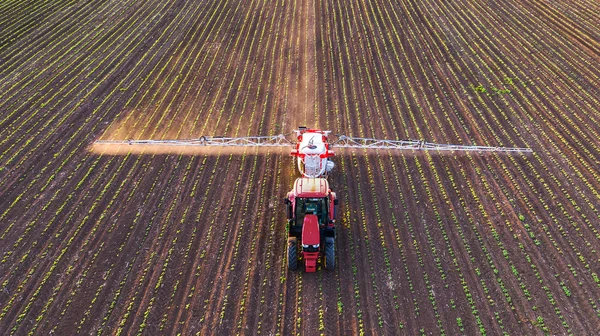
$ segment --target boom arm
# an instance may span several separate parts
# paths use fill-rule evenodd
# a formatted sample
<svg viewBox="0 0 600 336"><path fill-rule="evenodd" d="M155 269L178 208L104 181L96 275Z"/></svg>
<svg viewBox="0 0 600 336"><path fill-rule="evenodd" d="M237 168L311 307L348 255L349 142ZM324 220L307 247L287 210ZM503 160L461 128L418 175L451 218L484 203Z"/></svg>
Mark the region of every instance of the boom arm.
<svg viewBox="0 0 600 336"><path fill-rule="evenodd" d="M427 150L450 151L469 151L492 152L533 152L530 148L495 147L445 144L430 143L423 140L385 140L369 138L356 138L343 135L338 135L338 139L331 143L332 147L343 148L387 149L410 150Z"/></svg>
<svg viewBox="0 0 600 336"><path fill-rule="evenodd" d="M240 146L244 147L263 146L280 147L293 145L294 144L282 134L276 136L260 136L238 137L215 137L203 136L197 139L169 140L99 140L94 143L101 145L113 144L122 145L126 144L133 145L162 145L185 146Z"/></svg>

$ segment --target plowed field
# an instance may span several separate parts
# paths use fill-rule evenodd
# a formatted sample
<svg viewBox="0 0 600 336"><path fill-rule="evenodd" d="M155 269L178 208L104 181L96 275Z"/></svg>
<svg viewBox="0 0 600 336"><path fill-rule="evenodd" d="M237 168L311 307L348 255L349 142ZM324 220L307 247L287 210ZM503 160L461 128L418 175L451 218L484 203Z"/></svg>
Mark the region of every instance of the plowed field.
<svg viewBox="0 0 600 336"><path fill-rule="evenodd" d="M597 335L600 331L600 3L593 0L422 1L412 0L206 0L202 1L14 0L0 2L0 334L15 334L259 334L516 335L549 334ZM182 139L210 135L242 136L287 133L300 125L361 137L388 139L423 139L431 142L532 148L535 153L499 154L338 150L330 183L340 199L335 271L320 270L312 274L287 270L285 216L282 200L298 174L287 150L222 149L184 153L143 148L139 151L95 149L90 145L97 139Z"/></svg>

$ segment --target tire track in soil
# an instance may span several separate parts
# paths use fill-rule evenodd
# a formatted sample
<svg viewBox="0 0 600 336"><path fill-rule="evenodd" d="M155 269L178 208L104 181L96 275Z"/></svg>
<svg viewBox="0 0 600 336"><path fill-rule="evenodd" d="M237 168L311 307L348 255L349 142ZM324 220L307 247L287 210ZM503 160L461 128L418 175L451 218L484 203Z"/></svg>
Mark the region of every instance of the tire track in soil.
<svg viewBox="0 0 600 336"><path fill-rule="evenodd" d="M294 129L298 126L306 126L310 128L320 127L317 120L310 120L314 114L316 103L315 91L317 83L314 66L316 59L315 57L316 49L315 41L316 37L316 21L315 17L316 5L315 0L300 0L296 4L296 11L292 13L292 29L290 32L290 38L292 55L290 58L289 83L291 94L288 109L285 113L282 124L282 129L286 131Z"/></svg>
<svg viewBox="0 0 600 336"><path fill-rule="evenodd" d="M290 100L285 104L288 108L283 113L282 129L286 131L294 129L299 126L316 127L312 122L308 123L307 116L314 109L315 96L309 92L315 87L315 79L311 70L308 66L314 65L314 54L315 48L312 42L315 38L315 0L295 0L293 6L291 29L289 33L291 45L292 58L290 57L289 71L287 75L289 88L286 98ZM283 291L284 300L282 334L286 335L310 332L318 330L318 327L310 329L305 328L306 318L314 313L305 311L304 306L304 289L312 287L315 291L317 287L314 281L308 287L303 283L308 279L300 262L298 269L294 271L289 270L285 267L287 274ZM284 255L283 262L287 264L287 240L282 251ZM311 302L314 307L318 306L318 301L313 298ZM291 186L286 185L281 187L287 189ZM314 319L310 324L315 324ZM293 183L293 178L289 181Z"/></svg>

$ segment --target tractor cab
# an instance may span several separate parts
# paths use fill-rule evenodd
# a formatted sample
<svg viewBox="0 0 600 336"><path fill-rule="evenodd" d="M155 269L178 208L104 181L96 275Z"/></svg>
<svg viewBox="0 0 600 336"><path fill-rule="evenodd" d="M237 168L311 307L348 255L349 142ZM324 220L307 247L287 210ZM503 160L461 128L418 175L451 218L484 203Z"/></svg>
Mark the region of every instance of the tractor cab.
<svg viewBox="0 0 600 336"><path fill-rule="evenodd" d="M320 198L296 198L295 210L296 212L296 225L302 225L304 218L307 214L311 214L316 216L320 226L327 224L328 212L328 206L329 201L327 197Z"/></svg>
<svg viewBox="0 0 600 336"><path fill-rule="evenodd" d="M290 234L295 236L300 237L306 215L312 215L316 216L319 228L322 230L332 231L327 235L333 236L336 206L337 202L335 193L331 191L327 180L323 178L298 178L295 183L294 189L290 192L285 200L287 207L288 221Z"/></svg>

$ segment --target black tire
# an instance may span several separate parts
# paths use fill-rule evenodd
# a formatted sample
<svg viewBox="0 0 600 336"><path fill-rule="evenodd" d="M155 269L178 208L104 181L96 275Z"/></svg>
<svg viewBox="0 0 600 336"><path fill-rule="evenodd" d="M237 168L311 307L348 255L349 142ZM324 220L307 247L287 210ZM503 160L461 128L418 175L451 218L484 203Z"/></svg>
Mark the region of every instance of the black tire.
<svg viewBox="0 0 600 336"><path fill-rule="evenodd" d="M298 263L297 254L297 244L295 239L293 240L289 240L288 243L288 268L291 270L296 270L297 268Z"/></svg>
<svg viewBox="0 0 600 336"><path fill-rule="evenodd" d="M335 267L335 255L334 242L334 238L332 237L327 237L325 241L325 268L328 270L333 270Z"/></svg>

